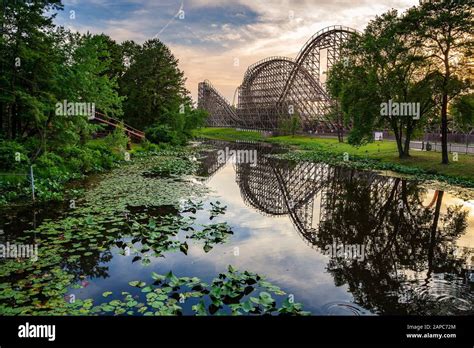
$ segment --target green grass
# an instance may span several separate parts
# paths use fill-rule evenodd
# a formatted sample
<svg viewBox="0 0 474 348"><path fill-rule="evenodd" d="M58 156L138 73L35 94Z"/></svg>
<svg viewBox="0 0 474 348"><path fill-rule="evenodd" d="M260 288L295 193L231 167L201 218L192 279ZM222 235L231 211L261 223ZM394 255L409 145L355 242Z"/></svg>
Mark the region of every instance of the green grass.
<svg viewBox="0 0 474 348"><path fill-rule="evenodd" d="M317 138L306 136L288 136L266 137L262 136L259 132L247 132L226 128L202 128L194 132L194 136L210 139L232 141L238 140L261 141L275 143L292 147L293 149L303 151L309 153L320 152L329 153L335 155L342 155L347 152L350 157L357 157L357 159L366 159L373 160L383 164L394 164L393 169L398 172L397 167L401 167L417 169L427 174L440 175L470 181L474 183L474 155L460 155L457 162L451 161L449 165L441 165L441 153L411 150L411 158L403 159L399 159L395 141L374 142L357 148L346 143L339 143L337 139L333 138Z"/></svg>
<svg viewBox="0 0 474 348"><path fill-rule="evenodd" d="M264 137L258 132L252 131L238 131L234 129L228 128L201 128L199 129L193 130L193 135L196 137L202 137L210 139L223 140L232 141L236 140L259 141L263 141Z"/></svg>

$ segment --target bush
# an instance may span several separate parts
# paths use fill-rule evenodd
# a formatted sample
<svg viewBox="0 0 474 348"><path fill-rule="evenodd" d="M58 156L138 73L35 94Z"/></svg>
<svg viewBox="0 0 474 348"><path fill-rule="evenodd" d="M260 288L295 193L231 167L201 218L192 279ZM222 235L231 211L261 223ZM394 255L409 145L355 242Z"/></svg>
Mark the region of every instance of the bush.
<svg viewBox="0 0 474 348"><path fill-rule="evenodd" d="M147 139L153 143L157 144L164 143L169 143L173 145L182 145L185 143L185 139L183 135L178 134L178 132L172 129L167 125L156 125L146 129L145 134Z"/></svg>
<svg viewBox="0 0 474 348"><path fill-rule="evenodd" d="M91 165L91 171L95 171L98 172L106 169L110 169L115 165L113 164L117 162L124 157L116 154L109 148L104 144L87 144L85 149L92 153L95 160L93 165Z"/></svg>
<svg viewBox="0 0 474 348"><path fill-rule="evenodd" d="M136 150L138 152L142 152L146 153L147 152L154 153L158 152L161 148L162 145L159 145L152 143L145 138L144 138L141 143L141 147Z"/></svg>
<svg viewBox="0 0 474 348"><path fill-rule="evenodd" d="M88 145L82 148L72 147L65 148L62 153L66 163L66 165L71 172L76 173L82 173L86 174L92 172L98 172L112 167L113 162L117 159L110 149L108 149L105 145L91 146Z"/></svg>
<svg viewBox="0 0 474 348"><path fill-rule="evenodd" d="M127 148L127 143L128 145L129 140L128 136L125 133L123 126L118 126L120 127L116 127L114 131L105 137L104 142L109 148L122 152Z"/></svg>
<svg viewBox="0 0 474 348"><path fill-rule="evenodd" d="M0 171L5 171L9 172L18 171L18 170L23 171L27 169L29 165L29 159L27 155L27 151L24 146L15 141L10 141L2 140L0 143ZM16 153L19 153L20 162L16 160Z"/></svg>
<svg viewBox="0 0 474 348"><path fill-rule="evenodd" d="M117 145L124 144L123 138L118 132L109 139L108 144L104 141L88 143L84 146L80 147L73 145L55 149L55 152L45 152L33 162L37 200L43 201L63 199L64 184L73 179L78 179L91 172L100 172L112 168L114 164L124 157L113 152L109 145L113 143ZM0 155L1 167L4 171L28 174L30 162L26 156L27 152L23 145L13 141L1 141L0 146ZM0 205L6 204L11 201L22 198L28 198L31 194L30 183L27 176L9 175L4 175L0 181ZM21 162L15 162L15 152L21 153ZM125 137L126 142L129 139Z"/></svg>
<svg viewBox="0 0 474 348"><path fill-rule="evenodd" d="M70 176L68 171L64 163L63 158L56 154L51 152L47 152L38 157L35 163L34 170L36 176L43 178L51 178L58 181L66 181Z"/></svg>

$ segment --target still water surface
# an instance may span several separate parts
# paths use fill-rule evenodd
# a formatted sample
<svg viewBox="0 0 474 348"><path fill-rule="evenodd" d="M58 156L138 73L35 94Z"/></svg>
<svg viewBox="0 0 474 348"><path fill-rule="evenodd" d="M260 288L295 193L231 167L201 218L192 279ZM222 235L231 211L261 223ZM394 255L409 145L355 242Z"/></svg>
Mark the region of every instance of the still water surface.
<svg viewBox="0 0 474 348"><path fill-rule="evenodd" d="M317 163L295 163L268 156L280 150L255 144L213 142L201 153L199 175L194 178L210 188L210 194L202 198L206 208L217 200L227 206L226 214L216 218L216 222L227 222L234 232L227 243L218 245L206 253L201 246L190 244L187 255L178 252L166 253L164 258L152 258L148 267L119 254L119 247L109 247L107 258L101 258L93 268L101 270L100 274L88 274L87 270L82 270L88 286L74 290L76 297L101 299L103 291L123 292L129 281L149 278L151 270L163 274L171 270L178 276L196 276L209 283L218 274L226 271L227 266L259 273L291 295L314 315L433 314L474 314L474 276L471 272L474 254L474 200L464 200L450 193L428 188L414 181ZM7 233L40 224L43 217L57 218L66 207L50 207L38 212L16 210L2 216L0 222ZM226 149L257 151L254 163L239 163L228 158L223 162L219 156ZM197 213L197 222L205 223L209 215Z"/></svg>

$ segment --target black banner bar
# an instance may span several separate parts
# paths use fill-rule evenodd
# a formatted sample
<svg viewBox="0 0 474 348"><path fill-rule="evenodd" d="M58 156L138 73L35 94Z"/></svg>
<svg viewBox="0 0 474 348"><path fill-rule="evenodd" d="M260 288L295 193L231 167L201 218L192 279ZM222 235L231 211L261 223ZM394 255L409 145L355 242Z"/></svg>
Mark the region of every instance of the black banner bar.
<svg viewBox="0 0 474 348"><path fill-rule="evenodd" d="M142 346L148 344L203 344L207 345L218 344L282 344L297 345L318 343L331 345L378 344L405 344L417 346L459 346L474 347L474 317L329 317L324 317L0 317L0 344L1 348L19 345L87 345L123 345ZM54 339L51 328L43 325L54 325ZM45 337L18 337L41 335Z"/></svg>

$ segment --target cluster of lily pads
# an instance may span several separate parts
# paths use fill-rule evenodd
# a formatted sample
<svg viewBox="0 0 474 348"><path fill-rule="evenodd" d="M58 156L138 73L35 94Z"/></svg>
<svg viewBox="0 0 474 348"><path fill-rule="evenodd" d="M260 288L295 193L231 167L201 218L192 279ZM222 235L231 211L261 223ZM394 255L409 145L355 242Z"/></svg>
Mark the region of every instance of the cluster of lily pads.
<svg viewBox="0 0 474 348"><path fill-rule="evenodd" d="M133 258L133 262L141 260L143 264L148 265L150 262L150 257L161 257L166 252L170 252L179 250L185 254L188 252L188 239L204 242L203 251L208 252L217 244L225 243L229 237L233 232L229 225L225 222L209 224L195 224L196 217L194 215L198 210L202 210L203 206L202 202L195 202L188 200L185 204L183 210L176 214L169 214L152 219L149 219L147 223L140 222L140 216L132 222L128 223L130 240L126 242L120 241L116 245L122 249L122 254L129 253L138 254ZM211 203L210 219L224 213L226 208L221 206L219 202ZM182 213L187 213L187 216L183 216ZM183 236L180 240L179 236Z"/></svg>
<svg viewBox="0 0 474 348"><path fill-rule="evenodd" d="M210 286L196 277L178 277L171 272L165 275L152 272L153 284L148 284L142 281L131 281L129 285L139 289L142 296L135 296L129 292L121 292L122 299L114 299L89 309L91 314L134 315L181 315L185 314L206 315L306 315L310 314L302 310L302 305L296 302L278 287L266 281L260 275L246 271L240 272L229 266L228 272L220 274L212 282ZM106 298L114 294L109 291L102 294ZM80 302L77 308L91 302ZM138 297L144 296L144 302L140 302ZM185 313L185 303L188 310L192 313Z"/></svg>
<svg viewBox="0 0 474 348"><path fill-rule="evenodd" d="M189 175L194 173L198 169L198 164L190 158L186 157L169 157L163 159L159 164L151 169L144 174L148 176L169 177L180 177L184 175Z"/></svg>
<svg viewBox="0 0 474 348"><path fill-rule="evenodd" d="M106 277L108 272L106 264L112 257L111 249L129 236L135 215L140 213L132 214L131 209L140 210L144 207L172 206L179 213L183 197L194 197L203 195L208 189L192 182L179 182L164 178L145 178L142 173L160 162L160 156L138 158L130 163L101 176L101 180L95 185L94 180L83 198L70 205L75 207L64 213L62 218L52 220L46 219L36 228L25 232L20 236L10 237L10 244L38 244L38 258L35 262L30 259L7 259L0 261L0 314L12 315L25 314L62 314L69 313L62 305L68 289L82 283L84 278Z"/></svg>

